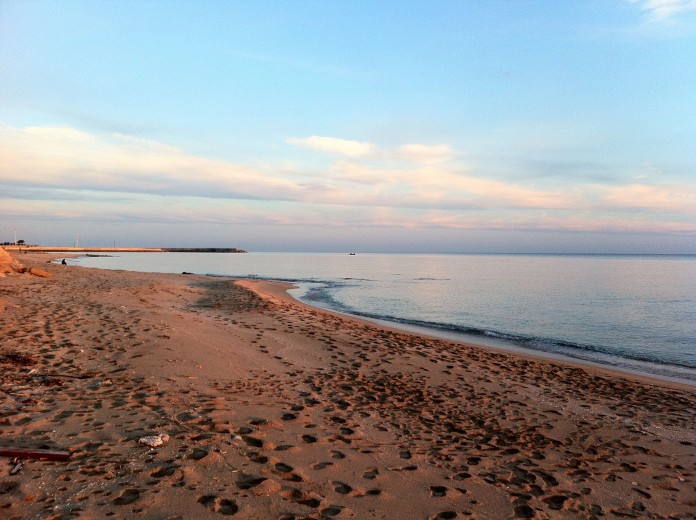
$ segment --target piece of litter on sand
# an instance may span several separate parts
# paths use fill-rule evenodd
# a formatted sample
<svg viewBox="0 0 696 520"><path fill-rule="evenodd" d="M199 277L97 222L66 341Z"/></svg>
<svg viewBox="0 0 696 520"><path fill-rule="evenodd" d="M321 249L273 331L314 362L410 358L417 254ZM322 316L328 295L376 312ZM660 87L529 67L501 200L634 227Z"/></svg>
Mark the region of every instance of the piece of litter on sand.
<svg viewBox="0 0 696 520"><path fill-rule="evenodd" d="M64 461L70 458L71 453L67 451L44 449L5 448L0 448L0 456L18 457L24 459L40 459L60 461Z"/></svg>
<svg viewBox="0 0 696 520"><path fill-rule="evenodd" d="M12 462L13 466L9 473L9 475L14 475L19 472L22 468L23 466L23 462L21 459L15 458Z"/></svg>
<svg viewBox="0 0 696 520"><path fill-rule="evenodd" d="M165 434L158 434L160 435L150 436L144 437L139 439L139 443L146 446L152 447L156 447L160 446L169 441L169 435Z"/></svg>

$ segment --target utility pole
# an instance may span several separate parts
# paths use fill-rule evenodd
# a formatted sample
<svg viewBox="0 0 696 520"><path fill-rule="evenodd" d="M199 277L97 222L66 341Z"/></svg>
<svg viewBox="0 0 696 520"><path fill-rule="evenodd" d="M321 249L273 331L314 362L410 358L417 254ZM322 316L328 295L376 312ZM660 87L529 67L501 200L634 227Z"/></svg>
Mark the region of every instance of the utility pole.
<svg viewBox="0 0 696 520"><path fill-rule="evenodd" d="M75 247L76 249L79 248L79 233L76 233L75 243Z"/></svg>
<svg viewBox="0 0 696 520"><path fill-rule="evenodd" d="M17 230L15 227L14 232L14 244L16 247L17 243Z"/></svg>

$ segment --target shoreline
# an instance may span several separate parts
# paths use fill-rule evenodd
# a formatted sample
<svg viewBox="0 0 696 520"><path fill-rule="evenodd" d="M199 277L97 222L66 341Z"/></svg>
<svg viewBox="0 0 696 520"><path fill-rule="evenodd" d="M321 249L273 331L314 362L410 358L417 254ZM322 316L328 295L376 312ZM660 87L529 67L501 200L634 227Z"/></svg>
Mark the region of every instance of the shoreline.
<svg viewBox="0 0 696 520"><path fill-rule="evenodd" d="M652 374L636 369L608 364L559 352L546 351L518 345L513 342L502 339L494 339L483 341L475 335L469 339L466 334L442 332L422 326L394 323L387 320L373 319L321 308L330 312L335 312L350 319L362 319L380 327L393 329L400 332L458 343L465 347L471 347L518 356L526 357L537 361L544 362L558 363L580 368L588 368L606 373L609 377L625 377L639 381L643 381L655 384L664 384L691 389L696 388L696 381L676 376L657 374ZM663 365L670 367L674 365Z"/></svg>
<svg viewBox="0 0 696 520"><path fill-rule="evenodd" d="M22 255L22 263L47 270L51 279L19 275L0 278L0 330L4 339L0 354L0 447L66 450L72 454L67 462L25 460L19 472L10 476L12 464L0 464L0 508L8 518L218 518L225 516L249 519L352 518L535 518L623 516L693 518L696 453L696 390L658 380L640 380L620 374L417 335L313 307L293 299L281 284L266 281L104 270L46 263L47 255ZM143 437L169 435L164 445L152 449L138 443Z"/></svg>
<svg viewBox="0 0 696 520"><path fill-rule="evenodd" d="M573 344L572 338L556 339L553 330L546 331L547 335L538 337L517 336L511 331L498 336L481 328L473 334L439 327L437 323L414 323L394 321L376 316L353 314L316 303L308 302L317 308L340 313L347 317L364 319L376 324L420 335L424 335L461 343L478 345L487 348L526 355L538 356L543 358L608 369L623 374L629 374L667 381L696 387L696 368L671 363L660 359L652 360L632 357L630 345L624 345L623 351L617 354L591 345ZM294 298L299 299L307 288L301 279L297 284L298 291L290 291ZM249 279L262 279L293 283L292 279L253 276ZM183 267L185 271L197 272L195 268ZM238 275L211 274L210 276L236 276ZM93 263L95 268L100 268L99 264ZM200 274L208 272L201 269Z"/></svg>
<svg viewBox="0 0 696 520"><path fill-rule="evenodd" d="M674 375L651 373L647 371L652 367L661 368L673 372L684 370L695 370L688 367L624 358L614 355L604 354L607 358L616 359L615 364L595 360L578 354L574 355L560 351L536 349L519 344L512 340L492 337L490 338L438 328L359 315L306 303L288 292L292 299L307 306L351 319L362 321L401 332L459 343L465 346L471 346L514 355L524 356L541 361L557 362L579 367L587 367L606 372L610 375L631 377L636 379L657 382L664 382L688 388L696 388L696 380ZM263 280L275 283L288 284L288 290L300 287L288 282L267 279ZM634 364L644 367L644 370L621 365L621 361Z"/></svg>
<svg viewBox="0 0 696 520"><path fill-rule="evenodd" d="M512 344L506 345L504 340L488 343L477 343L475 338L468 340L461 334L443 332L439 335L437 330L366 317L308 304L290 294L289 290L297 286L289 282L267 279L255 279L233 278L240 281L243 286L255 291L263 298L271 295L275 298L305 306L310 309L395 332L409 334L434 340L441 340L461 345L464 349L469 348L480 349L508 355L522 357L536 362L558 364L581 369L585 368L607 376L625 378L633 381L689 390L696 390L696 382L673 377L649 374L635 370L625 369L562 354L536 350Z"/></svg>

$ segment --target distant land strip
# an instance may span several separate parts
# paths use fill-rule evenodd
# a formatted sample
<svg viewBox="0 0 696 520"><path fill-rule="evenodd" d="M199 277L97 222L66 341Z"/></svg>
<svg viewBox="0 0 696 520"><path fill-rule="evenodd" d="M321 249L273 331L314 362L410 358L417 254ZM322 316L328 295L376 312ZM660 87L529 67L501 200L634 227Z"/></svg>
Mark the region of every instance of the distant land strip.
<svg viewBox="0 0 696 520"><path fill-rule="evenodd" d="M120 247L78 247L56 246L35 246L31 245L23 246L13 246L1 246L7 251L48 253L97 253L140 252L180 252L203 253L246 253L247 251L236 248L142 248Z"/></svg>

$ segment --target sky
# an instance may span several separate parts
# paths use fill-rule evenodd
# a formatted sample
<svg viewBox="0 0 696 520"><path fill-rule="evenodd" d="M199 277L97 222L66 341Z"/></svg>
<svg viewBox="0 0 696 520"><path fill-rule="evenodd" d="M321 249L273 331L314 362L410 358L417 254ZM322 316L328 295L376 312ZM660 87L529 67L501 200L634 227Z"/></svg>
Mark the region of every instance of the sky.
<svg viewBox="0 0 696 520"><path fill-rule="evenodd" d="M268 1L0 0L0 242L19 240L42 245L189 247L238 247L253 251L341 251L570 253L696 253L696 0L382 0Z"/></svg>

